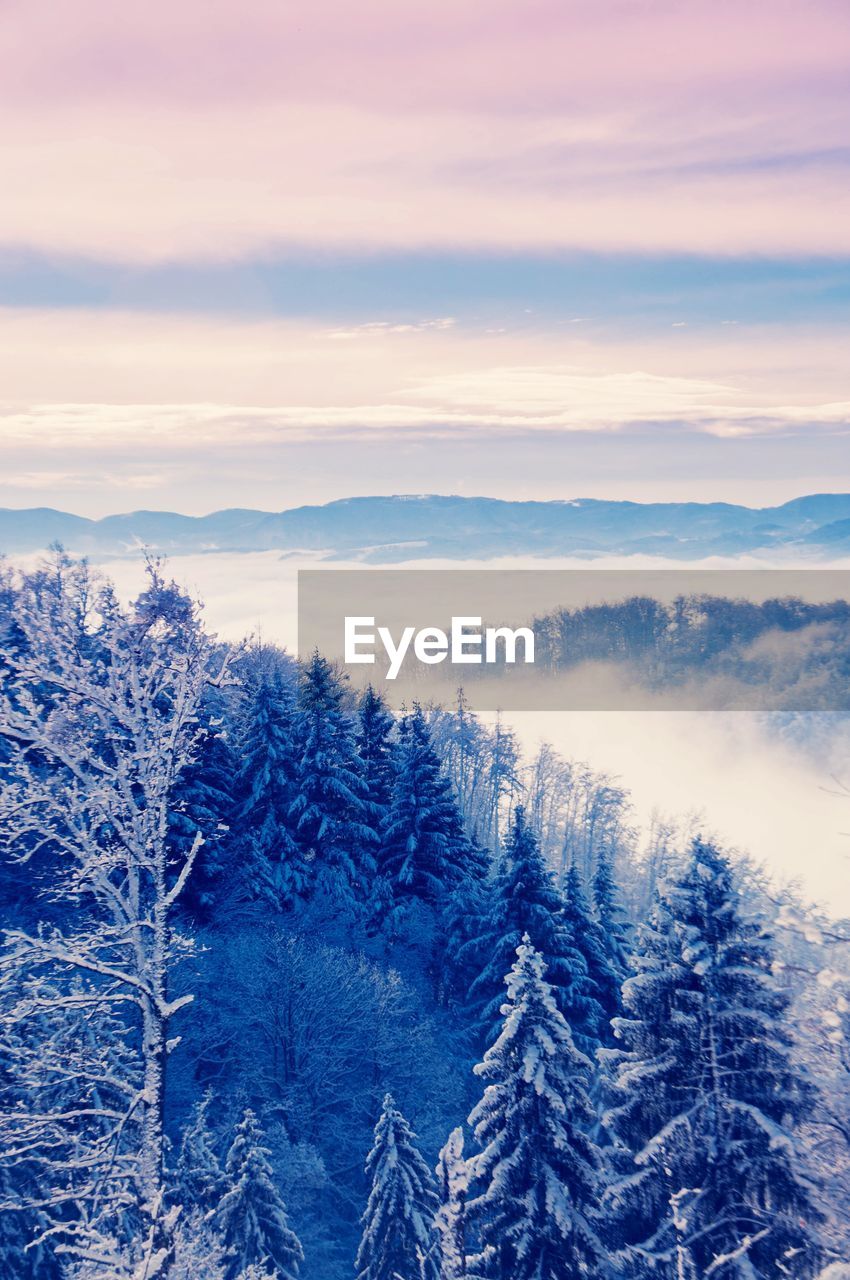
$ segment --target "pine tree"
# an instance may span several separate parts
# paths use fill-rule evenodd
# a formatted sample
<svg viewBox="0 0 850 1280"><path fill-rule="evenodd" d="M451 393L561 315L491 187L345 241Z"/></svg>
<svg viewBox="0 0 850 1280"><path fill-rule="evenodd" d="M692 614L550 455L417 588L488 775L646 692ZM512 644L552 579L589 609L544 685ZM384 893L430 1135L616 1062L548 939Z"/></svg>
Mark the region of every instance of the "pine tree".
<svg viewBox="0 0 850 1280"><path fill-rule="evenodd" d="M626 1277L674 1277L683 1269L722 1280L763 1280L791 1273L800 1280L814 1274L818 1263L817 1216L808 1186L798 1172L792 1126L807 1117L812 1089L792 1065L786 999L772 972L772 942L762 930L742 917L739 896L728 860L711 845L696 840L684 876L666 891L642 943L637 974L624 985L625 1016L617 1022L625 1050L609 1055L617 1101L604 1120L620 1147L614 1158L617 1175L607 1193L608 1209L619 1234L623 1270Z"/></svg>
<svg viewBox="0 0 850 1280"><path fill-rule="evenodd" d="M376 842L382 831L392 798L396 772L393 737L395 722L382 697L369 685L361 698L358 710L359 722L357 737L357 748L366 787L370 817L369 824L376 834Z"/></svg>
<svg viewBox="0 0 850 1280"><path fill-rule="evenodd" d="M601 930L592 916L579 870L574 864L568 871L564 888L564 925L572 946L582 959L583 966L568 990L568 1001L562 1010L570 1026L576 1046L594 1062L596 1051L606 1037L606 1011L602 1003L602 995L617 983L610 967Z"/></svg>
<svg viewBox="0 0 850 1280"><path fill-rule="evenodd" d="M371 1181L370 1195L362 1220L363 1232L355 1264L358 1280L437 1280L433 1224L437 1205L433 1176L415 1144L416 1136L388 1093L374 1132L374 1143L366 1163L366 1172Z"/></svg>
<svg viewBox="0 0 850 1280"><path fill-rule="evenodd" d="M686 1111L690 1101L689 1084L698 1069L694 1053L685 1038L674 1039L673 1022L679 990L684 988L688 976L676 948L675 924L668 900L660 895L648 923L641 928L634 973L623 986L624 1016L615 1019L614 1027L621 1049L602 1050L603 1080L610 1108L601 1118L612 1144L607 1154L611 1184L605 1192L604 1215L612 1244L624 1251L622 1276L640 1277L640 1255L631 1251L664 1230L668 1231L667 1257L658 1263L658 1280L672 1278L672 1195L676 1186L642 1157L642 1147L663 1132L681 1108ZM653 1274L647 1260L647 1276Z"/></svg>
<svg viewBox="0 0 850 1280"><path fill-rule="evenodd" d="M462 956L477 959L477 976L470 986L469 995L482 1044L490 1044L501 1031L501 1008L504 998L505 974L510 970L523 937L527 934L547 966L548 981L560 1011L567 1018L584 1014L588 980L586 965L573 943L565 924L564 904L543 861L534 832L526 821L523 806L517 806L504 855L504 868L489 896L484 917L478 923L477 937L467 945Z"/></svg>
<svg viewBox="0 0 850 1280"><path fill-rule="evenodd" d="M171 846L183 853L191 847L197 833L202 835L203 843L197 853L191 878L184 892L181 910L194 918L207 922L211 919L216 902L221 903L228 895L228 872L233 856L232 832L237 774L237 758L229 730L229 690L211 688L205 691L199 714L200 727L195 757L177 782L169 821Z"/></svg>
<svg viewBox="0 0 850 1280"><path fill-rule="evenodd" d="M469 1181L468 1163L463 1156L464 1139L462 1128L455 1128L440 1153L437 1169L438 1192L440 1205L435 1220L435 1226L439 1239L439 1280L464 1280L467 1274L466 1263L466 1203Z"/></svg>
<svg viewBox="0 0 850 1280"><path fill-rule="evenodd" d="M440 924L441 949L439 957L439 998L442 1004L454 1003L461 1006L467 1003L471 986L480 973L482 962L480 931L492 908L493 887L488 878L489 858L485 851L478 848L474 841L470 841L469 872L454 890L443 908Z"/></svg>
<svg viewBox="0 0 850 1280"><path fill-rule="evenodd" d="M366 898L374 872L374 833L370 827L367 789L357 751L353 725L343 706L345 690L328 662L316 652L302 670L298 707L300 741L296 793L289 812L303 856L314 866L314 883L339 910L353 911L357 897Z"/></svg>
<svg viewBox="0 0 850 1280"><path fill-rule="evenodd" d="M208 1123L207 1114L212 1104L212 1093L208 1090L204 1097L194 1108L190 1122L184 1132L175 1171L176 1185L174 1199L187 1210L196 1210L205 1215L216 1209L226 1188L226 1181L215 1147L212 1133Z"/></svg>
<svg viewBox="0 0 850 1280"><path fill-rule="evenodd" d="M294 835L290 814L296 791L296 751L293 739L294 721L294 699L281 671L273 667L269 670L262 667L249 684L246 709L240 731L241 763L238 788L239 800L236 815L237 839L242 861L241 874L243 892L252 897L260 897L280 909L286 909L307 892L310 879L310 868Z"/></svg>
<svg viewBox="0 0 850 1280"><path fill-rule="evenodd" d="M440 908L469 873L472 853L448 779L444 776L439 758L433 748L425 718L417 705L403 723L398 754L398 769L380 855L380 872L389 884L395 903L413 900Z"/></svg>
<svg viewBox="0 0 850 1280"><path fill-rule="evenodd" d="M227 1188L215 1213L214 1224L228 1247L230 1258L228 1280L236 1280L240 1273L252 1265L269 1267L276 1280L295 1280L304 1255L298 1238L289 1226L286 1207L273 1179L268 1150L264 1145L261 1128L252 1110L246 1109L241 1122L237 1125L225 1165Z"/></svg>
<svg viewBox="0 0 850 1280"><path fill-rule="evenodd" d="M609 852L603 848L598 854L592 886L593 907L607 958L606 976L598 982L599 996L605 1012L607 1023L622 1012L621 1001L622 985L631 971L632 929L620 899L614 876L613 862Z"/></svg>
<svg viewBox="0 0 850 1280"><path fill-rule="evenodd" d="M603 1253L591 1219L598 1190L600 1159L587 1131L594 1117L587 1093L591 1063L577 1050L545 977L543 960L526 935L517 950L517 959L508 976L503 1030L475 1071L487 1082L484 1095L469 1118L481 1151L469 1162L474 1196L469 1203L470 1218L477 1227L482 1251L469 1262L470 1272L490 1280L579 1280L598 1273Z"/></svg>

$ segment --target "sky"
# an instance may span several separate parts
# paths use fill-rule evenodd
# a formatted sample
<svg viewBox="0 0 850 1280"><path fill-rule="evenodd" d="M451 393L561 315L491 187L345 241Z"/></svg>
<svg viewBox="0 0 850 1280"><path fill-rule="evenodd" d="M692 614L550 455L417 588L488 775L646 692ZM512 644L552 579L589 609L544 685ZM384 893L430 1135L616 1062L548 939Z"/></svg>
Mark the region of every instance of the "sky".
<svg viewBox="0 0 850 1280"><path fill-rule="evenodd" d="M267 0L3 0L0 20L0 506L53 506L91 517L146 507L197 514L234 505L271 510L369 493L438 492L524 498L734 501L762 507L815 491L850 491L850 5L842 0ZM725 837L794 875L802 845L814 895L846 882L843 811L825 784L831 768L808 767L737 731L684 732L681 719L635 728L596 723L526 727L625 775L644 821L656 803L682 814L706 805ZM211 556L179 564L207 599L210 624L230 635L258 623L268 637L286 640L279 561ZM109 566L120 581L139 576L137 560Z"/></svg>
<svg viewBox="0 0 850 1280"><path fill-rule="evenodd" d="M228 505L276 509L355 494L434 491L542 498L721 499L766 506L806 492L850 489L850 322L850 6L837 0L395 0L214 0L116 5L110 0L4 0L0 23L0 505L55 506L89 516L143 507L199 513Z"/></svg>

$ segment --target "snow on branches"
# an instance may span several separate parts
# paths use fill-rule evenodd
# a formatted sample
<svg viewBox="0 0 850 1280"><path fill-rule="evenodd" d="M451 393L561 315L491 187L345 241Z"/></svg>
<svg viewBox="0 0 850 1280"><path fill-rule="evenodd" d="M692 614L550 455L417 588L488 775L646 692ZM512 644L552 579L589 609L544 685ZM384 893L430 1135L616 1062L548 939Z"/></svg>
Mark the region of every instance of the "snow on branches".
<svg viewBox="0 0 850 1280"><path fill-rule="evenodd" d="M218 651L200 625L196 607L150 563L147 587L130 609L122 608L109 585L94 578L86 566L59 554L33 573L10 578L14 604L0 638L0 833L9 859L36 879L48 876L57 924L7 931L0 963L0 1017L11 1042L6 1067L14 1100L0 1118L0 1145L13 1172L27 1166L33 1188L28 1200L45 1217L44 1233L60 1236L60 1247L102 1274L153 1280L170 1256L175 1214L164 1207L164 1079L168 1055L179 1039L170 1032L171 1021L192 996L171 994L174 965L192 944L174 930L174 910L203 840L200 834L181 853L169 837L176 782L195 756L200 737L199 708L205 685L229 680L230 653Z"/></svg>

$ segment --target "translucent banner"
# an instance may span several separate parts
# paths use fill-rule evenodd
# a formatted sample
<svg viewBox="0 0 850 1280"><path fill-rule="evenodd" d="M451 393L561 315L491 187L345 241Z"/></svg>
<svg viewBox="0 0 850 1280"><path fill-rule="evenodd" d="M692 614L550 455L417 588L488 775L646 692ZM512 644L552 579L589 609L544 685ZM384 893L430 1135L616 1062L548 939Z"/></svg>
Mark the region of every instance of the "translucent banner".
<svg viewBox="0 0 850 1280"><path fill-rule="evenodd" d="M841 570L390 570L329 568L298 572L298 638L301 657L316 649L345 670L356 688L371 683L396 704L444 700L461 685L475 710L687 710L842 711L850 710L850 572Z"/></svg>

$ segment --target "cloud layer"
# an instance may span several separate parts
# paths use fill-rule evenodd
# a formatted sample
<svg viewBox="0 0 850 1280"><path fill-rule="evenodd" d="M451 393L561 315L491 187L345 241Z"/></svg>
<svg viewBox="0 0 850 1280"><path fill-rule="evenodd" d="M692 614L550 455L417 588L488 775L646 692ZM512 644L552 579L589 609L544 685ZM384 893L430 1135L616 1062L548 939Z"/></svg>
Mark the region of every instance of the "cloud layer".
<svg viewBox="0 0 850 1280"><path fill-rule="evenodd" d="M233 505L274 509L354 494L416 491L482 493L515 498L595 496L677 500L725 498L758 506L802 493L850 487L850 404L843 370L847 333L838 329L702 326L622 336L575 326L487 330L439 316L395 324L369 321L345 327L291 320L100 311L0 309L0 438L3 454L0 502L11 506L52 505L95 515L142 505L196 512Z"/></svg>
<svg viewBox="0 0 850 1280"><path fill-rule="evenodd" d="M111 0L7 0L0 11L0 390L1 500L16 504L39 500L101 511L145 501L200 510L227 502L281 506L295 500L421 487L545 496L608 492L674 497L704 492L766 502L804 488L848 485L847 301L850 254L850 157L846 68L850 59L850 10L843 0L445 0L423 3L262 0L115 5Z"/></svg>
<svg viewBox="0 0 850 1280"><path fill-rule="evenodd" d="M282 435L291 440L314 434L508 429L514 431L611 431L652 423L685 423L690 429L721 435L842 427L850 423L850 405L840 356L847 334L831 330L775 331L755 328L667 331L626 339L551 328L483 329L441 317L403 323L368 322L343 328L281 319L252 320L80 310L33 311L0 309L0 381L5 399L0 428L8 443L25 442L51 449L64 442L99 448L145 438L150 446L238 440L245 444Z"/></svg>
<svg viewBox="0 0 850 1280"><path fill-rule="evenodd" d="M401 5L379 0L356 5L327 0L308 6L261 1L117 7L105 0L75 0L59 8L42 0L7 2L0 23L0 89L4 198L0 207L0 244L126 261L247 256L295 245L381 249L437 246L823 254L850 252L847 105L842 86L850 52L850 16L842 0L692 0L685 6L673 0L541 0Z"/></svg>

